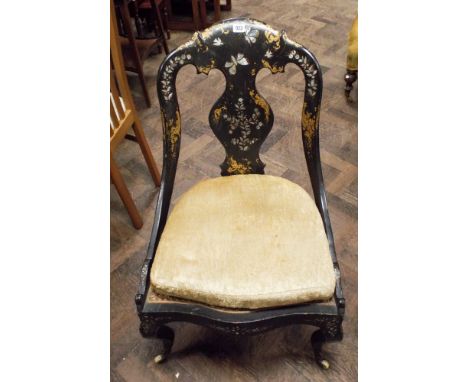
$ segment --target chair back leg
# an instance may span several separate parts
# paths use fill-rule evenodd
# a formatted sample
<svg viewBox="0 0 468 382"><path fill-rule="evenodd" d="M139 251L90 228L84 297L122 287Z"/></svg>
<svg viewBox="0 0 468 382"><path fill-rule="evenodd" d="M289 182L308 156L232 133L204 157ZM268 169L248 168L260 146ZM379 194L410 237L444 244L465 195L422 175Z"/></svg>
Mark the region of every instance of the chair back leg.
<svg viewBox="0 0 468 382"><path fill-rule="evenodd" d="M164 24L162 19L161 12L159 7L156 3L155 0L151 0L151 5L155 14L155 24L155 32L156 36L159 36L160 40L166 54L166 56L169 52L164 29Z"/></svg>
<svg viewBox="0 0 468 382"><path fill-rule="evenodd" d="M128 212L132 222L135 228L139 229L143 226L143 222L141 217L134 202L128 189L113 157L111 153L110 162L111 179L115 186L120 197Z"/></svg>
<svg viewBox="0 0 468 382"><path fill-rule="evenodd" d="M151 107L151 102L144 76L143 67L142 61L138 50L136 41L133 32L130 20L130 16L128 8L128 1L124 0L120 8L126 34L127 34L132 53L133 59L142 89L144 98L146 103L148 107Z"/></svg>
<svg viewBox="0 0 468 382"><path fill-rule="evenodd" d="M196 0L192 0L192 9L193 19L194 29L196 30L200 30L202 27L200 19L200 13L198 3L200 1Z"/></svg>

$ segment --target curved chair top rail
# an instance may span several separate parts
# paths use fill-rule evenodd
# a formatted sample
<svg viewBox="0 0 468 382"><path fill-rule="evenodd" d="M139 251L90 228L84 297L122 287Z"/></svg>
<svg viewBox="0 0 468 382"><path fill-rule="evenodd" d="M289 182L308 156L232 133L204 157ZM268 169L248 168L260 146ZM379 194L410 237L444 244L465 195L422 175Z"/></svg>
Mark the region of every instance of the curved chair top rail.
<svg viewBox="0 0 468 382"><path fill-rule="evenodd" d="M184 65L193 64L199 73L207 74L213 69L221 70L226 79L226 89L213 106L209 114L210 127L226 150L226 158L221 165L222 175L263 173L264 166L259 156L259 150L272 128L274 117L270 105L258 92L255 85L256 74L263 68L269 69L273 74L284 71L286 63L293 63L299 66L305 75L306 87L302 117L302 128L305 151L311 151L314 133L317 129L322 88L321 68L313 54L299 44L289 39L284 31L280 32L259 21L243 18L238 18L224 21L193 35L192 39L169 54L161 65L158 75L158 95L163 118L165 160L177 162L180 145L181 121L175 86L177 73Z"/></svg>
<svg viewBox="0 0 468 382"><path fill-rule="evenodd" d="M191 40L180 46L169 54L160 66L157 81L163 128L164 152L161 190L157 204L155 220L148 250L148 256L142 271L142 279L141 298L146 295L148 280L147 274L152 261L167 218L177 166L181 137L181 119L176 90L176 78L179 71L184 65L194 65L199 73L207 74L213 69L218 69L224 74L226 81L226 88L209 112L209 124L215 135L225 149L226 156L221 166L221 175L254 174L263 174L265 166L259 155L260 148L273 126L274 116L270 106L264 97L258 93L255 84L256 75L263 68L267 68L274 74L284 71L288 63L296 64L302 70L305 80L305 89L301 123L303 145L307 164L314 192L315 201L322 216L329 241L333 260L338 271L321 170L319 146L319 119L322 90L322 77L320 67L314 55L301 45L288 38L284 31L280 32L261 22L248 18L235 18L222 21L201 32L195 32Z"/></svg>

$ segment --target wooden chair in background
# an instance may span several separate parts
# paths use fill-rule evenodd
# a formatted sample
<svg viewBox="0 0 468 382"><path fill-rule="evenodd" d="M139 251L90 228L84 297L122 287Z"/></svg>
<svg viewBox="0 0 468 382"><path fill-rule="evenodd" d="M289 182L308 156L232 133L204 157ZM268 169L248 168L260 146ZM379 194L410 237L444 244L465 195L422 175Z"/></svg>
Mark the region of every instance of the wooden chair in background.
<svg viewBox="0 0 468 382"><path fill-rule="evenodd" d="M144 77L143 64L156 47L161 51L161 45L167 55L169 52L165 35L163 31L164 28L159 9L152 0L154 11L158 14L154 21L158 24L155 28L155 35L147 38L136 38L129 10L129 4L128 0L117 0L116 3L118 15L120 16L119 21L120 29L122 36L120 36L120 42L122 49L123 61L125 65L125 70L137 73L139 78L145 100L148 107L152 105Z"/></svg>
<svg viewBox="0 0 468 382"><path fill-rule="evenodd" d="M207 0L190 0L191 4L191 8L190 12L183 12L190 14L190 17L180 17L180 15L176 15L177 11L187 11L188 9L189 0L182 2L172 4L171 0L165 0L167 9L169 22L168 23L170 29L194 31L195 30L200 30L209 26L221 19L221 10L231 10L231 1L227 0L225 5L221 5L219 0L210 0L208 6L214 10L211 20L208 19L207 14Z"/></svg>
<svg viewBox="0 0 468 382"><path fill-rule="evenodd" d="M110 165L111 179L115 186L130 216L134 227L138 229L142 227L143 223L142 219L114 159L113 154L121 141L126 137L128 130L132 127L135 134L135 139L141 148L143 155L155 184L158 188L160 185L160 174L152 154L136 111L127 81L120 45L114 6L111 0L111 25L110 42L111 48L110 91L110 116L111 120L110 137Z"/></svg>
<svg viewBox="0 0 468 382"><path fill-rule="evenodd" d="M221 4L220 6L222 11L231 11L232 7L232 0L225 0L224 3L226 4Z"/></svg>
<svg viewBox="0 0 468 382"><path fill-rule="evenodd" d="M214 13L211 20L210 21L207 17L207 8L206 10L207 1L205 0L200 0L200 14L202 22L202 28L206 28L219 21L220 21L221 17L221 9L220 0L214 0L209 4L213 6Z"/></svg>
<svg viewBox="0 0 468 382"><path fill-rule="evenodd" d="M166 39L170 39L170 33L168 27L168 19L167 0L134 0L136 7L137 18L143 18L146 24L147 30L158 32L157 31L162 23L162 33L165 33Z"/></svg>

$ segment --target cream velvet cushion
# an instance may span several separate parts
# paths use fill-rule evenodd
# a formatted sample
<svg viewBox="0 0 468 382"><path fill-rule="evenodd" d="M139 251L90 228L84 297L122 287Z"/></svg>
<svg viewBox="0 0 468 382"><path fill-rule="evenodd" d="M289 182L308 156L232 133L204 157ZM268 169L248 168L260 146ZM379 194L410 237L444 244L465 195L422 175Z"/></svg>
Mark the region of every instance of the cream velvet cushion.
<svg viewBox="0 0 468 382"><path fill-rule="evenodd" d="M283 178L265 175L235 175L201 181L184 194L175 206L168 219L160 240L151 272L151 283L156 293L222 307L253 309L288 305L320 300L329 300L334 293L335 276L322 220L313 200L306 191L296 184Z"/></svg>

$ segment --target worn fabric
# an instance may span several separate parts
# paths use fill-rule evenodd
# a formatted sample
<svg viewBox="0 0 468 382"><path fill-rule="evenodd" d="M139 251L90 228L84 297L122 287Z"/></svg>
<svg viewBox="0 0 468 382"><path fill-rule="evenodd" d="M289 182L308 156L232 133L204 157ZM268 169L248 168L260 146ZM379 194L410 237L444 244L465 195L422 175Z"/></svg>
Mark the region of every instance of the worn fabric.
<svg viewBox="0 0 468 382"><path fill-rule="evenodd" d="M296 184L283 178L265 175L236 175L201 181L183 195L174 208L168 219L159 244L151 271L151 283L157 293L222 307L252 309L279 306L330 299L334 292L335 276L322 220L314 201L306 191Z"/></svg>

